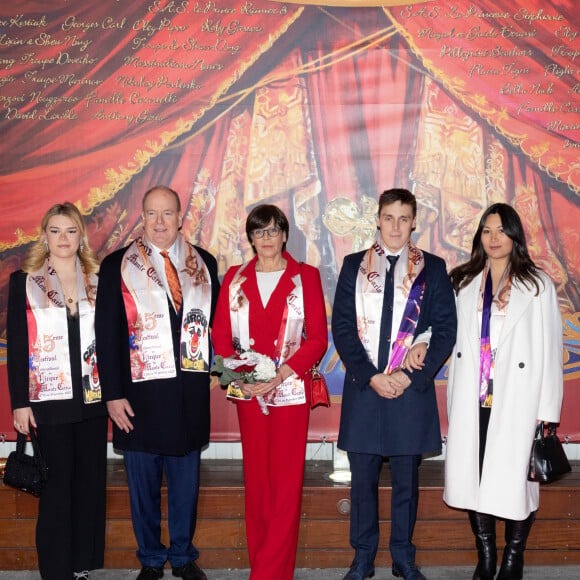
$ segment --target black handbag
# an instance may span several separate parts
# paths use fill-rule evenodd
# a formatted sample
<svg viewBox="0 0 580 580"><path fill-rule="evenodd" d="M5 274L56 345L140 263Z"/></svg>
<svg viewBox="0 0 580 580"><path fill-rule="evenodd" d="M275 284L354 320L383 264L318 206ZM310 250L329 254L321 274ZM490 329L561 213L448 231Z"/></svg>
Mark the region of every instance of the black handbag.
<svg viewBox="0 0 580 580"><path fill-rule="evenodd" d="M556 425L549 422L547 435L544 434L544 422L537 425L534 441L532 445L528 475L528 480L541 483L549 483L553 481L566 473L571 471L571 467L564 450L562 444L557 435L556 430Z"/></svg>
<svg viewBox="0 0 580 580"><path fill-rule="evenodd" d="M41 455L35 429L30 425L30 437L33 449L33 456L25 454L25 445L27 440L27 436L19 432L17 436L17 441L16 450L10 453L6 461L3 479L3 483L39 497L48 479L48 468Z"/></svg>

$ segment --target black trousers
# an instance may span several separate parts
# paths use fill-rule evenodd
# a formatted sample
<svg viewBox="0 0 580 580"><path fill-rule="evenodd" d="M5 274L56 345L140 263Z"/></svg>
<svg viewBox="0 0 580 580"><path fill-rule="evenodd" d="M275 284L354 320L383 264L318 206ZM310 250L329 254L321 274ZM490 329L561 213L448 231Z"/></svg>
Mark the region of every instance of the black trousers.
<svg viewBox="0 0 580 580"><path fill-rule="evenodd" d="M484 457L485 456L486 444L488 430L491 411L491 408L487 407L480 407L479 416L479 477L481 481L481 479Z"/></svg>
<svg viewBox="0 0 580 580"><path fill-rule="evenodd" d="M36 542L40 575L43 580L65 580L73 577L73 572L102 568L104 560L105 536L106 457L107 443L107 416L88 419L77 423L38 426L38 436L41 452L47 463L49 471L48 482L40 498L36 532Z"/></svg>

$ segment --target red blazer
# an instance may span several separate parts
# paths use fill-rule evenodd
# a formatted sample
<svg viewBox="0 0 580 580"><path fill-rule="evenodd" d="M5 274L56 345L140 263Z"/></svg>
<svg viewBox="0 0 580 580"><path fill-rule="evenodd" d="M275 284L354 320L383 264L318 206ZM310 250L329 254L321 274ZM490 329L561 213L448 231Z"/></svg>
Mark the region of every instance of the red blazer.
<svg viewBox="0 0 580 580"><path fill-rule="evenodd" d="M276 342L286 304L287 296L294 286L292 279L296 274L301 274L303 287L306 331L307 339L303 339L301 347L286 362L300 378L321 359L327 349L328 333L326 311L320 276L317 268L296 262L286 251L283 255L287 262L287 267L264 309L258 289L255 267L257 257L249 263L244 272L247 277L242 286L245 295L249 301L249 317L250 339L253 350L274 358L276 353ZM234 266L229 269L224 278L219 295L212 331L212 337L215 353L226 357L234 354L231 327L229 301L229 288L233 278L240 266Z"/></svg>

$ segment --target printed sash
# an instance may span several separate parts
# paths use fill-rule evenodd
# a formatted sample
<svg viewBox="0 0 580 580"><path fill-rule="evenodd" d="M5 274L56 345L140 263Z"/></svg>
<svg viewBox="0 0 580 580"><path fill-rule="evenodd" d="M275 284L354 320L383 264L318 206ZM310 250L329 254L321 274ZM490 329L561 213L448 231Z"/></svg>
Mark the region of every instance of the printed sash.
<svg viewBox="0 0 580 580"><path fill-rule="evenodd" d="M29 400L33 402L72 399L73 393L68 336L67 316L64 293L56 272L48 259L38 271L28 274L26 281L28 339L29 345ZM78 257L76 265L78 307L81 345L81 365L83 396L85 404L101 401L101 391L98 374L95 346L94 319L97 279L96 275L87 276Z"/></svg>
<svg viewBox="0 0 580 580"><path fill-rule="evenodd" d="M123 298L126 310L129 331L131 376L134 382L175 377L176 375L168 298L164 284L152 265L149 257L154 250L143 235L133 242L123 257L121 268ZM195 248L179 235L175 243L180 245L178 255L185 257L183 264L177 266L183 297L183 313L181 321L180 358L182 371L209 372L209 323L211 311L211 278L204 261Z"/></svg>
<svg viewBox="0 0 580 580"><path fill-rule="evenodd" d="M502 275L494 298L492 291L492 285L491 270L486 262L482 276L478 309L481 313L480 363L480 381L479 398L481 407L491 407L493 399L493 382L495 362L495 351L491 347L491 319L494 315L494 329L499 337L506 313L511 291L511 279L508 266Z"/></svg>
<svg viewBox="0 0 580 580"><path fill-rule="evenodd" d="M412 344L419 317L425 288L424 255L409 239L395 267L394 283L393 328L397 328L396 322L400 321L397 334L392 346L388 364L384 372L390 374L398 369ZM379 349L384 347L381 343L380 330L387 265L387 252L383 245L378 231L375 243L363 256L357 276L355 298L358 335L371 361L378 367Z"/></svg>
<svg viewBox="0 0 580 580"><path fill-rule="evenodd" d="M285 308L278 333L277 348L275 361L277 368L287 360L300 348L304 325L304 301L302 281L299 273L292 277L294 287L287 296ZM243 291L242 284L248 278L244 275L244 271L248 266L253 267L255 261L242 266L236 273L229 287L230 318L232 331L233 345L238 354L251 349L249 325L249 302ZM304 381L295 375L291 375L277 387L272 395L263 398L268 405L277 406L297 404L302 404L306 402Z"/></svg>

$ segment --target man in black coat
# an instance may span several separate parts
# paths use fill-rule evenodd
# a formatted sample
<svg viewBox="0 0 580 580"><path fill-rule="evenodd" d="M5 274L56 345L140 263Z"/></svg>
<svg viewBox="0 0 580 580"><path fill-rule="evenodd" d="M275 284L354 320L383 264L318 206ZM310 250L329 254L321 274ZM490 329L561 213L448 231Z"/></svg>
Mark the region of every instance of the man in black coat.
<svg viewBox="0 0 580 580"><path fill-rule="evenodd" d="M388 456L392 475L391 534L389 545L393 561L393 574L408 580L420 580L425 578L415 565L415 547L412 542L418 502L418 467L422 454L440 452L441 437L434 382L436 373L451 351L456 336L456 315L454 297L443 260L417 248L410 241L416 222L416 201L414 195L402 188L383 192L379 200L377 240L370 249L347 256L344 261L336 290L332 319L334 343L346 369L343 393L338 447L348 452L352 477L351 496L350 541L355 551L354 562L343 580L361 580L374 576L374 562L379 540L378 503L378 482L383 459ZM430 337L430 345L421 367L411 373L401 369L410 344L420 336Z"/></svg>
<svg viewBox="0 0 580 580"><path fill-rule="evenodd" d="M207 252L186 242L179 232L182 224L181 204L177 193L166 186L155 186L143 198L143 235L128 246L109 255L102 263L95 318L97 353L103 396L114 425L114 447L123 450L129 485L133 525L139 549L137 555L142 565L138 580L153 580L162 577L164 564L169 559L174 576L190 580L204 580L206 576L196 563L199 553L192 543L196 522L201 448L209 443L210 420L209 365L211 351L209 333L219 289L216 260ZM195 310L203 312L204 328L200 328L200 342L195 361L182 352L181 343L190 338L182 322ZM164 471L167 479L168 514L170 547L163 546L160 539L160 504L162 476Z"/></svg>

